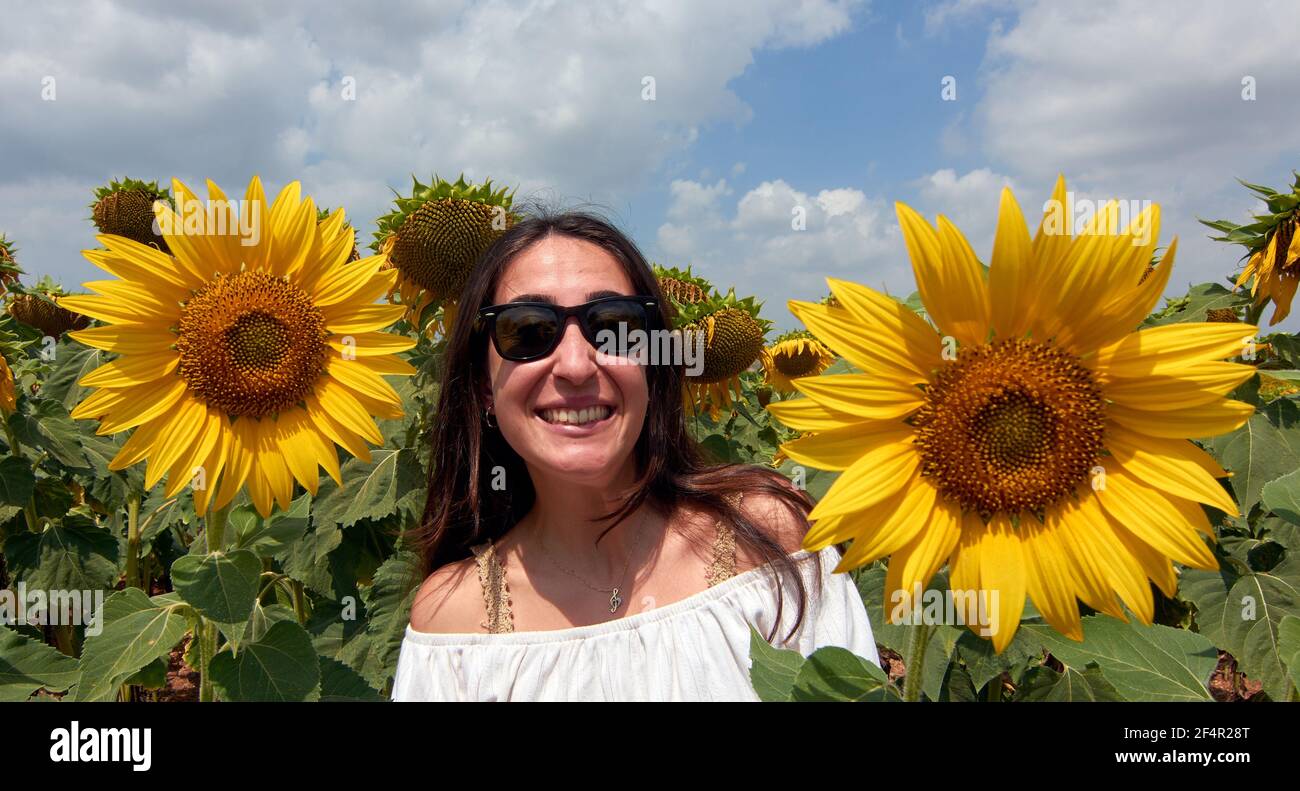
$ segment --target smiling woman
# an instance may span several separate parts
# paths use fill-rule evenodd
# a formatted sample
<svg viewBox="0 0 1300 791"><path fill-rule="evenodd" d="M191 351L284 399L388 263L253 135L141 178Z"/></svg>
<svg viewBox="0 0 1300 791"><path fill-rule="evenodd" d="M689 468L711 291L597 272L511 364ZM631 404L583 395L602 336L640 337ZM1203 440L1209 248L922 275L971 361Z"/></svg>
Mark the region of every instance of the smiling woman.
<svg viewBox="0 0 1300 791"><path fill-rule="evenodd" d="M805 653L832 644L879 662L864 604L848 576L832 574L840 555L833 545L815 553L801 549L811 501L776 472L757 466L709 463L686 429L682 364L647 364L595 343L602 331L669 328L671 315L649 266L632 242L604 220L581 212L531 217L512 227L486 252L467 285L449 341L435 429L426 513L417 533L428 577L416 595L392 694L397 700L754 700L748 661L751 624L770 642ZM788 587L797 592L795 607L784 607Z"/></svg>

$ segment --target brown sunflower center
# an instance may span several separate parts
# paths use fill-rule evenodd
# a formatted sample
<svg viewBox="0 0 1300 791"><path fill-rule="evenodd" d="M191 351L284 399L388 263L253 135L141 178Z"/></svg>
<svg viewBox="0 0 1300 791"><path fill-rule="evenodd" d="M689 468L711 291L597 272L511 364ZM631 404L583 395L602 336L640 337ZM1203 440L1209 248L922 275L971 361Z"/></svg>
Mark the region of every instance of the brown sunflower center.
<svg viewBox="0 0 1300 791"><path fill-rule="evenodd" d="M809 345L805 345L796 350L784 350L773 355L773 365L785 376L793 378L806 376L818 372L818 368L821 358L816 349Z"/></svg>
<svg viewBox="0 0 1300 791"><path fill-rule="evenodd" d="M180 373L198 397L229 414L259 417L285 410L301 401L320 375L326 362L328 334L320 311L301 288L264 272L246 272L230 276L221 276L196 293L183 310L179 326Z"/></svg>
<svg viewBox="0 0 1300 791"><path fill-rule="evenodd" d="M922 459L922 470L947 497L986 516L996 512L1041 511L1071 492L1097 464L1103 444L1104 400L1092 372L1073 355L1046 344L1016 339L962 349L956 359L938 374L927 390L925 403L913 418Z"/></svg>

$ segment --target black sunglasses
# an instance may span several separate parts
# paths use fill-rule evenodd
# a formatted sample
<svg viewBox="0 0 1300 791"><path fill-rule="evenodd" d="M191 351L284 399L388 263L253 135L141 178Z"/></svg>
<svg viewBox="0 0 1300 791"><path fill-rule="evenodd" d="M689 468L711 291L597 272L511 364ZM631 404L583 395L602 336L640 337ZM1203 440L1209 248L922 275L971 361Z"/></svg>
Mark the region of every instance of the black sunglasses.
<svg viewBox="0 0 1300 791"><path fill-rule="evenodd" d="M620 339L620 324L626 328L622 332L629 333L638 329L645 331L652 329L658 316L658 302L654 297L614 295L600 298L573 307L566 307L544 302L514 302L480 308L474 329L488 331L498 353L503 359L520 362L544 358L557 348L569 317L577 317L583 335L593 347L600 348L606 341L598 336L607 329Z"/></svg>

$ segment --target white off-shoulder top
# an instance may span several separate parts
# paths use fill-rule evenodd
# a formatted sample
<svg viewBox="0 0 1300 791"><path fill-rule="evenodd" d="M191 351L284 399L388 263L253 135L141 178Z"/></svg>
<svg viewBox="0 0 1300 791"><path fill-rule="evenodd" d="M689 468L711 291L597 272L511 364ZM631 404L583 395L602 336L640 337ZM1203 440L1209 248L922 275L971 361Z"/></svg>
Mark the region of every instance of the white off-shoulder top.
<svg viewBox="0 0 1300 791"><path fill-rule="evenodd" d="M772 627L777 608L777 588L770 563L736 575L685 599L604 623L554 630L497 633L424 633L407 627L401 647L392 694L395 701L758 701L750 681L750 624L766 637ZM795 650L806 656L822 646L840 646L879 665L880 661L864 604L849 574L834 574L841 553L832 545L817 552L799 550L790 556L803 576L808 597L804 623L790 641L783 640L796 618L797 593L789 579L785 581L785 601L775 646ZM824 583L819 591L813 587L815 565L821 565Z"/></svg>

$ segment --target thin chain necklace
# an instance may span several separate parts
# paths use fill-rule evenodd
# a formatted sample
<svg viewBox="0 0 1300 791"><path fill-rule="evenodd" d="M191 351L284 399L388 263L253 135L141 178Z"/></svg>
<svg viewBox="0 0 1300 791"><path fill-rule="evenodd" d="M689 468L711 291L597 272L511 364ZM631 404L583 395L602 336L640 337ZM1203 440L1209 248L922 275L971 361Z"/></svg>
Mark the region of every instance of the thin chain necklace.
<svg viewBox="0 0 1300 791"><path fill-rule="evenodd" d="M646 519L642 519L642 528L638 531L636 540L632 549L625 560L624 568L619 580L619 585L612 588L600 588L593 586L584 579L572 571L560 565L546 548L544 541L544 534L539 533L539 543L544 553L553 565L577 579L589 588L602 593L610 593L609 599L610 613L616 612L623 602L620 592L631 558L639 547L641 538L645 531L644 527Z"/></svg>

